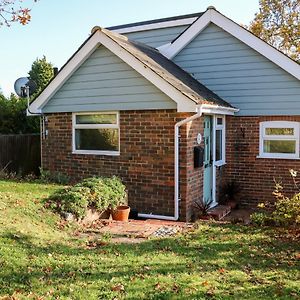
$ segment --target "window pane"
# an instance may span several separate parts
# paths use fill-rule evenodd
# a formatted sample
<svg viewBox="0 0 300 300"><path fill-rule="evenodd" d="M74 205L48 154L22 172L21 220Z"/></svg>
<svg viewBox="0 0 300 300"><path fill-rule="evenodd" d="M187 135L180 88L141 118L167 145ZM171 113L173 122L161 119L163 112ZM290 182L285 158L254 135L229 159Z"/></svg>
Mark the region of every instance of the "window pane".
<svg viewBox="0 0 300 300"><path fill-rule="evenodd" d="M223 118L217 118L217 125L222 125L223 123Z"/></svg>
<svg viewBox="0 0 300 300"><path fill-rule="evenodd" d="M265 134L268 135L294 135L294 128L266 128L265 130Z"/></svg>
<svg viewBox="0 0 300 300"><path fill-rule="evenodd" d="M264 140L264 152L267 153L279 153L294 154L296 151L296 141L288 140L283 141L279 140Z"/></svg>
<svg viewBox="0 0 300 300"><path fill-rule="evenodd" d="M75 138L76 150L92 150L115 151L119 150L118 144L119 146L119 136L118 129L75 129Z"/></svg>
<svg viewBox="0 0 300 300"><path fill-rule="evenodd" d="M115 114L93 114L89 115L76 115L76 124L117 124L117 115Z"/></svg>
<svg viewBox="0 0 300 300"><path fill-rule="evenodd" d="M222 150L223 152L222 145L222 130L216 130L216 161L222 160Z"/></svg>

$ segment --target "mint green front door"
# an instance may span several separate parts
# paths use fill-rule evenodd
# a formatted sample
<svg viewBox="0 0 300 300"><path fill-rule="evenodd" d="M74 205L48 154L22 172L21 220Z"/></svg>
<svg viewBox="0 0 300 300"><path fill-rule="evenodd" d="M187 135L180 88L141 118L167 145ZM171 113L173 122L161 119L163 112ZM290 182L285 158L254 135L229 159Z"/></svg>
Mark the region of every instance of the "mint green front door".
<svg viewBox="0 0 300 300"><path fill-rule="evenodd" d="M203 198L206 203L212 201L213 201L212 194L213 178L212 149L211 151L212 145L212 117L210 116L204 116L204 132L203 136L204 146L204 170L203 191Z"/></svg>

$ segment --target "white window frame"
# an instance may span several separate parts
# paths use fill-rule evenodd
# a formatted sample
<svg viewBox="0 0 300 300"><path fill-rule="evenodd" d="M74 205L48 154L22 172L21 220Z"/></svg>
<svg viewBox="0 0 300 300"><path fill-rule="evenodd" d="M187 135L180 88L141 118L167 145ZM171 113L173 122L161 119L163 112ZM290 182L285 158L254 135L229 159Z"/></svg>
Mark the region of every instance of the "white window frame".
<svg viewBox="0 0 300 300"><path fill-rule="evenodd" d="M119 113L118 111L100 112L102 111L98 112L92 112L76 113L72 113L72 153L75 154L101 155L119 156L120 154L120 130ZM75 132L76 129L99 129L102 128L108 129L109 128L118 129L118 138L119 136L118 145L118 150L116 151L94 150L80 150L76 149ZM81 115L97 115L99 114L116 114L117 123L115 124L76 124L76 116Z"/></svg>
<svg viewBox="0 0 300 300"><path fill-rule="evenodd" d="M213 151L214 165L218 167L222 166L222 165L226 164L226 131L225 116L223 115L214 115L214 132L213 136L214 140L213 146L214 144ZM222 134L222 156L221 160L216 160L216 148L217 144L216 141L216 132L217 130L221 130ZM222 119L222 124L220 125L217 124L217 119L220 118Z"/></svg>
<svg viewBox="0 0 300 300"><path fill-rule="evenodd" d="M263 158L286 159L299 159L299 122L285 121L266 121L264 122L260 122L260 126L259 149L259 154L258 158ZM288 140L295 140L296 144L296 149L295 153L291 154L287 153L270 153L264 152L264 141L267 140L275 140L279 141ZM294 130L294 135L266 135L265 132L266 128L293 128Z"/></svg>

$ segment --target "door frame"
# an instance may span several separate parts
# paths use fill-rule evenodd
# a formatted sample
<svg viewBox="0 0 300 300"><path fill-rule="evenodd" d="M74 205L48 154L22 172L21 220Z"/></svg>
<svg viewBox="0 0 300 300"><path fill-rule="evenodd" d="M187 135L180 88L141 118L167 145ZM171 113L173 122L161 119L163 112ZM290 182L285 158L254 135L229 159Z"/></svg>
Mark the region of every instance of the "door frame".
<svg viewBox="0 0 300 300"><path fill-rule="evenodd" d="M216 197L216 184L217 168L221 166L226 164L226 115L216 114L204 114L212 117L212 121L211 140L212 162L212 198L213 204L212 202L211 207L214 207L218 205L218 203ZM216 164L216 138L217 118L222 118L223 120L222 142L222 163L218 164ZM204 168L203 170L203 191L204 189ZM203 202L204 200L204 192L203 194Z"/></svg>

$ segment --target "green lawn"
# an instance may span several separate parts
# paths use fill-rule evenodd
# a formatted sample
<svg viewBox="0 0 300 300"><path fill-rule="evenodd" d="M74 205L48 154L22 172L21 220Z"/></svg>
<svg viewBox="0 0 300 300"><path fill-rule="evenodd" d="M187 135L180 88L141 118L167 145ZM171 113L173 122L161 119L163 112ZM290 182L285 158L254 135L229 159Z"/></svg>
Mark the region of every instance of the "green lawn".
<svg viewBox="0 0 300 300"><path fill-rule="evenodd" d="M174 238L161 240L153 239L140 244L122 245L104 245L91 249L87 245L86 241L77 238L73 228L63 227L56 216L43 208L40 201L58 186L32 183L19 183L11 181L0 181L0 299L155 299L300 299L300 246L294 235L283 231L234 225L208 224L199 224L199 228L193 232Z"/></svg>

